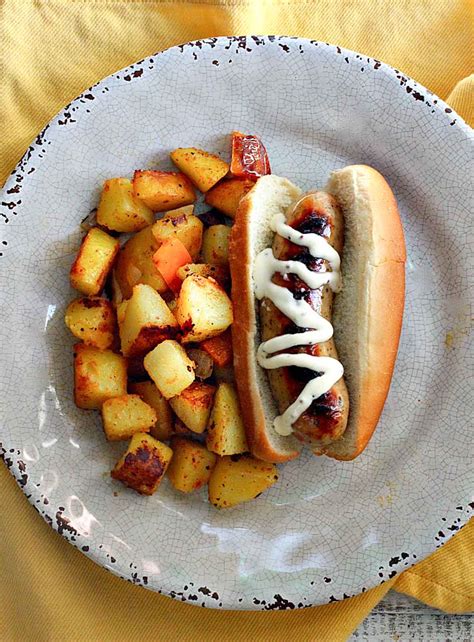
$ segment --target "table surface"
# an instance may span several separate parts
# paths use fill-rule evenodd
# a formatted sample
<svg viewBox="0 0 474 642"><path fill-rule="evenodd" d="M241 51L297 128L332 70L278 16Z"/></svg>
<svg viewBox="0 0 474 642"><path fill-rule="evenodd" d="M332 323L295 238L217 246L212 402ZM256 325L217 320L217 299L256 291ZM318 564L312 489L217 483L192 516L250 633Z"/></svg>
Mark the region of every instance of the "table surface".
<svg viewBox="0 0 474 642"><path fill-rule="evenodd" d="M350 638L350 642L360 641L381 642L471 642L474 638L474 614L450 615L429 607L410 597L390 591L362 623Z"/></svg>

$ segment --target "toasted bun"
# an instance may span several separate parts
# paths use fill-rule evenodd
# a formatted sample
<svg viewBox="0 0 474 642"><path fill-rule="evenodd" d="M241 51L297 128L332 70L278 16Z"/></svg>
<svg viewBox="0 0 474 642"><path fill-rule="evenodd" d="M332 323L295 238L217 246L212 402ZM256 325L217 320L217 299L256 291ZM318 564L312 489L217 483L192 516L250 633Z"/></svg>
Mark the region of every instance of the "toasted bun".
<svg viewBox="0 0 474 642"><path fill-rule="evenodd" d="M331 175L327 188L337 199L343 210L345 222L345 239L342 261L343 289L334 299L333 318L334 336L350 397L350 411L347 429L341 439L324 448L324 454L337 459L352 460L364 450L376 427L389 390L399 342L404 307L406 250L402 226L394 195L382 175L372 168L356 164L335 172Z"/></svg>
<svg viewBox="0 0 474 642"><path fill-rule="evenodd" d="M343 460L353 459L365 449L377 425L389 388L397 352L403 314L406 254L402 227L395 199L385 179L374 169L363 165L347 167L332 174L327 187L343 208L345 223L345 240L342 258L343 290L334 299L333 321L335 340L350 398L349 424L342 438L314 452ZM268 224L277 211L285 211L301 192L287 180L274 176L262 177L240 203L231 237L230 254L234 308L233 340L236 380L251 451L255 456L268 461L281 462L296 457L300 447L292 437L281 437L273 429L272 424L277 412L266 374L256 363L256 351L260 341L257 326L256 305L253 289L252 267L257 253L272 244L273 235Z"/></svg>
<svg viewBox="0 0 474 642"><path fill-rule="evenodd" d="M253 276L252 272L255 258L258 253L272 244L274 234L270 228L270 221L279 212L284 212L300 195L300 190L288 180L270 174L259 179L256 184L240 202L231 234L229 248L229 257L232 281L232 297L234 308L234 320L232 327L235 378L244 422L250 449L253 455L264 460L274 462L285 462L298 456L302 445L293 437L282 437L273 430L272 423L278 412L269 384L266 372L257 364L256 353L260 340L257 324L257 302L254 295Z"/></svg>

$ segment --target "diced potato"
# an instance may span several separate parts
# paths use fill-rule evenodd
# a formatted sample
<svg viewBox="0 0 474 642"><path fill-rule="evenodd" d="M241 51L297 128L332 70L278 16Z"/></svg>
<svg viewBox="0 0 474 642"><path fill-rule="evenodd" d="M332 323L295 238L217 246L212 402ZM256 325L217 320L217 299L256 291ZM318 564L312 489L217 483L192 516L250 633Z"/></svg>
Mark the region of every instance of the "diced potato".
<svg viewBox="0 0 474 642"><path fill-rule="evenodd" d="M170 403L171 407L175 413L184 423L189 429L196 433L202 433L206 429L211 411L215 392L215 387L211 385L195 381L178 395L170 399Z"/></svg>
<svg viewBox="0 0 474 642"><path fill-rule="evenodd" d="M138 433L133 436L126 451L111 472L112 478L122 482L127 486L142 494L151 495L155 492L164 476L173 455L171 448L145 433Z"/></svg>
<svg viewBox="0 0 474 642"><path fill-rule="evenodd" d="M194 372L194 363L190 360L183 347L175 341L166 339L145 356L144 362L145 368L159 390L166 399L173 397L179 394L186 388L193 383L195 377Z"/></svg>
<svg viewBox="0 0 474 642"><path fill-rule="evenodd" d="M192 274L196 274L205 277L211 277L214 279L225 289L229 286L230 279L229 270L223 266L213 265L202 263L190 263L179 268L176 273L179 279L183 280Z"/></svg>
<svg viewBox="0 0 474 642"><path fill-rule="evenodd" d="M196 200L195 192L192 184L184 174L177 172L168 172L153 170L136 170L133 179L133 187L135 195L145 203L150 208L155 212L161 212L191 204Z"/></svg>
<svg viewBox="0 0 474 642"><path fill-rule="evenodd" d="M154 215L151 209L134 195L131 181L126 178L114 178L105 181L97 213L97 221L99 225L118 232L135 232L142 229L147 226L151 225L154 221Z"/></svg>
<svg viewBox="0 0 474 642"><path fill-rule="evenodd" d="M67 307L65 315L65 323L75 337L82 340L86 344L102 349L108 349L113 343L115 335L116 325L115 313L111 302L105 299L97 297L92 298L82 298L72 301Z"/></svg>
<svg viewBox="0 0 474 642"><path fill-rule="evenodd" d="M208 426L208 432L206 444L209 450L220 455L232 455L244 453L249 450L246 437L237 394L233 385L226 383L221 383L218 387Z"/></svg>
<svg viewBox="0 0 474 642"><path fill-rule="evenodd" d="M200 191L206 192L228 173L230 165L217 156L196 148L179 148L170 153L171 159L180 170L187 175Z"/></svg>
<svg viewBox="0 0 474 642"><path fill-rule="evenodd" d="M175 488L181 492L188 493L200 488L208 482L216 462L216 455L208 451L204 445L181 437L173 437L171 444L173 452L173 458L167 472L168 477Z"/></svg>
<svg viewBox="0 0 474 642"><path fill-rule="evenodd" d="M102 406L102 415L104 431L109 441L115 441L128 439L138 432L148 432L155 424L157 420L157 415L155 410L141 399L139 395L135 394L127 394L122 396L113 398L106 400Z"/></svg>
<svg viewBox="0 0 474 642"><path fill-rule="evenodd" d="M160 440L165 440L169 439L173 432L173 415L168 401L162 395L154 383L149 381L135 383L129 384L129 388L130 392L137 394L150 406L156 411L157 419L157 423L149 430L152 436Z"/></svg>
<svg viewBox="0 0 474 642"><path fill-rule="evenodd" d="M241 199L256 183L250 180L244 180L233 178L223 181L208 191L205 198L205 202L214 207L228 216L234 218Z"/></svg>
<svg viewBox="0 0 474 642"><path fill-rule="evenodd" d="M250 456L234 456L219 457L208 483L209 489L209 501L217 508L228 508L253 499L259 495L265 490L275 484L278 479L277 467L273 464L258 460Z"/></svg>
<svg viewBox="0 0 474 642"><path fill-rule="evenodd" d="M183 334L182 342L198 342L215 336L225 331L231 324L233 320L232 304L228 296L220 285L213 280L196 275L191 275L184 280L180 291L175 315L181 327Z"/></svg>
<svg viewBox="0 0 474 642"><path fill-rule="evenodd" d="M211 356L215 364L220 367L228 366L232 363L233 357L232 337L229 329L225 333L204 341L201 344L201 348Z"/></svg>
<svg viewBox="0 0 474 642"><path fill-rule="evenodd" d="M71 268L70 277L71 286L82 293L89 296L95 296L99 294L103 288L108 274L113 264L119 248L119 241L98 228L92 228L85 236L75 260Z"/></svg>
<svg viewBox="0 0 474 642"><path fill-rule="evenodd" d="M203 236L202 250L202 254L204 262L214 265L221 266L228 266L228 255L229 237L231 228L225 225L213 225L206 229Z"/></svg>
<svg viewBox="0 0 474 642"><path fill-rule="evenodd" d="M121 356L109 350L103 350L83 344L75 344L74 349L74 397L76 405L80 408L89 409L100 409L105 400L126 394L127 378L126 360Z"/></svg>
<svg viewBox="0 0 474 642"><path fill-rule="evenodd" d="M152 261L152 257L161 244L155 238L152 232L152 225L142 230L130 238L121 249L119 253L114 274L117 284L121 291L123 298L128 299L131 297L133 288L136 285L142 283L150 286L160 293L164 293L167 289L167 285Z"/></svg>
<svg viewBox="0 0 474 642"><path fill-rule="evenodd" d="M148 351L165 339L175 336L178 324L162 297L149 285L139 284L134 286L132 296L126 307L123 319L119 324L122 353L126 356L130 356L142 354Z"/></svg>
<svg viewBox="0 0 474 642"><path fill-rule="evenodd" d="M197 257L201 250L203 234L203 225L199 218L193 215L182 214L182 215L172 217L168 216L159 220L153 225L152 230L155 240L159 245L170 238L177 237L184 245L193 259Z"/></svg>

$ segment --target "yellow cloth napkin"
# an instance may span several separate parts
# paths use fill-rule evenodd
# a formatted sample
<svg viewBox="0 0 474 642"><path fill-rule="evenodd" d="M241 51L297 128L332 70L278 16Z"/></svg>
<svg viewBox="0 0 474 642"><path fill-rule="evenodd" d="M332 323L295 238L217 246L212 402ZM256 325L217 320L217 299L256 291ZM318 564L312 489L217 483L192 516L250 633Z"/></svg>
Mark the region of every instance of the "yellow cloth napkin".
<svg viewBox="0 0 474 642"><path fill-rule="evenodd" d="M473 36L472 3L466 0L177 0L173 2L154 0L4 0L1 6L0 40L2 67L0 114L4 135L0 139L2 183L36 133L57 111L85 88L119 68L163 48L192 39L217 35L281 33L334 42L390 63L438 94L472 125L474 121L474 75L469 78ZM450 613L474 611L474 521L434 554L397 578L359 596L340 603L292 612L236 612L208 611L180 603L122 582L91 562L49 528L27 502L4 467L0 465L0 494L3 506L0 519L0 641L99 640L166 640L219 642L235 639L258 641L344 641L391 587Z"/></svg>

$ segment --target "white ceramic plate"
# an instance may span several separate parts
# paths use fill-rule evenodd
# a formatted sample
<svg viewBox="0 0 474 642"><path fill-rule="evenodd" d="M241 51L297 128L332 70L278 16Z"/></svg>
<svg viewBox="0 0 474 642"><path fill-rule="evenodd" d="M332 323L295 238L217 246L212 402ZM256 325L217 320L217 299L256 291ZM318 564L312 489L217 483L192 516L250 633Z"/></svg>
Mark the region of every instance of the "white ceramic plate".
<svg viewBox="0 0 474 642"><path fill-rule="evenodd" d="M281 37L215 38L180 46L148 58L105 79L70 103L39 135L9 179L3 193L0 231L2 312L0 373L3 458L32 504L55 529L102 566L135 583L191 603L214 607L250 609L294 608L342 599L374 586L428 555L461 528L473 510L472 355L469 351L469 278L472 285L472 174L473 142L471 130L440 100L397 71L377 61L324 43ZM254 502L220 513L208 505L205 494L181 497L165 482L153 498L143 498L112 481L107 473L125 446L106 443L97 413L77 410L72 402L72 338L63 325L64 308L74 295L68 284L68 270L81 238L78 222L96 205L102 181L111 176L130 175L135 168L169 167L168 152L178 146L194 145L227 155L233 128L260 134L268 149L273 170L306 188L324 185L330 171L350 163L367 163L379 169L392 185L400 205L408 248L406 309L400 351L390 393L378 430L365 453L354 462L342 463L307 455L282 467L280 482Z"/></svg>

